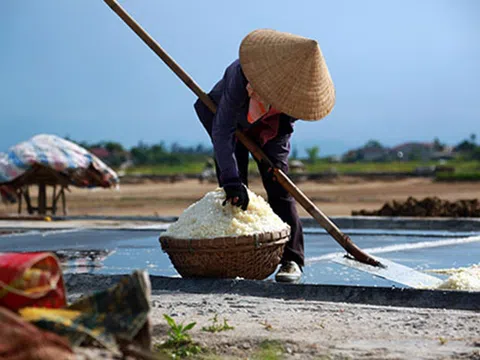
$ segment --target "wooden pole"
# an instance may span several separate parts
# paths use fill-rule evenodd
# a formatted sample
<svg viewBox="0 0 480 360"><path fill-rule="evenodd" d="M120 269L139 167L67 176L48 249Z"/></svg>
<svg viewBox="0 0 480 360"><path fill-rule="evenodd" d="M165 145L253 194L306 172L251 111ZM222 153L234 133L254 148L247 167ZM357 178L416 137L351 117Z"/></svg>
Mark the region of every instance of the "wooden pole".
<svg viewBox="0 0 480 360"><path fill-rule="evenodd" d="M23 193L22 188L19 188L17 191L18 208L18 214L21 214L22 208L22 203Z"/></svg>
<svg viewBox="0 0 480 360"><path fill-rule="evenodd" d="M44 183L40 183L38 186L39 190L38 195L38 214L41 215L45 215L46 213L46 200L47 202L46 195L46 184Z"/></svg>
<svg viewBox="0 0 480 360"><path fill-rule="evenodd" d="M30 215L34 213L33 207L31 203L30 193L29 190L29 186L27 185L24 190L24 196L27 207L27 211Z"/></svg>
<svg viewBox="0 0 480 360"><path fill-rule="evenodd" d="M315 205L289 178L281 169L275 168L274 164L270 160L257 144L240 131L236 130L236 136L247 148L257 160L264 162L273 169L274 174L278 181L305 209L308 213L313 216L326 231L349 253L357 260L361 262L376 266L382 265L379 262L364 252L354 244L348 236L342 233L340 229L322 212ZM212 100L193 80L166 52L120 5L114 0L104 0L107 4L163 61L202 101L214 114L216 111L216 105Z"/></svg>
<svg viewBox="0 0 480 360"><path fill-rule="evenodd" d="M60 191L61 195L62 205L63 215L66 216L67 214L66 199L65 192L65 188L63 185Z"/></svg>
<svg viewBox="0 0 480 360"><path fill-rule="evenodd" d="M56 196L56 192L57 186L55 185L53 185L53 189L52 202L52 215L56 215L57 204L56 201L57 197Z"/></svg>

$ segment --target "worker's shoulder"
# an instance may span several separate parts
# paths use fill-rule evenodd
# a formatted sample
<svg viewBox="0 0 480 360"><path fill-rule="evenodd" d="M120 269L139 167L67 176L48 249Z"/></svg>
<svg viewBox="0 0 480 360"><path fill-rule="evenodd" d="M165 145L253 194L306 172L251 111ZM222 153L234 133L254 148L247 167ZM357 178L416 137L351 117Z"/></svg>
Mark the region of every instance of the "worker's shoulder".
<svg viewBox="0 0 480 360"><path fill-rule="evenodd" d="M241 66L240 61L238 58L234 60L227 68L227 69L231 69L236 70L236 71L241 70Z"/></svg>
<svg viewBox="0 0 480 360"><path fill-rule="evenodd" d="M239 59L236 59L227 67L225 71L224 78L236 78L242 80L246 82L247 81L241 66Z"/></svg>

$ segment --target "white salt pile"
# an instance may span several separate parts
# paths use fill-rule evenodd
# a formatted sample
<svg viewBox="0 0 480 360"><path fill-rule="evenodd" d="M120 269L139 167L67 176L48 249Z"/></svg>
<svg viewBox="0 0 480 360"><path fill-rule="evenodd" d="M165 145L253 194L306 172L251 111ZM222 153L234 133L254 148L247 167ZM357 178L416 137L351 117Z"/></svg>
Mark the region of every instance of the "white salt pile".
<svg viewBox="0 0 480 360"><path fill-rule="evenodd" d="M443 282L437 289L463 290L476 291L480 291L480 264L465 268L447 269L432 271L438 273L451 275L448 279Z"/></svg>
<svg viewBox="0 0 480 360"><path fill-rule="evenodd" d="M221 205L225 199L225 194L222 188L217 188L216 190L209 192L199 201L188 207L181 215L177 221L170 226L164 235L180 239L200 239L220 237L230 237L285 230L288 226L273 211L267 202L261 197L248 190L250 200L247 211L243 211L238 207L228 204L225 206Z"/></svg>

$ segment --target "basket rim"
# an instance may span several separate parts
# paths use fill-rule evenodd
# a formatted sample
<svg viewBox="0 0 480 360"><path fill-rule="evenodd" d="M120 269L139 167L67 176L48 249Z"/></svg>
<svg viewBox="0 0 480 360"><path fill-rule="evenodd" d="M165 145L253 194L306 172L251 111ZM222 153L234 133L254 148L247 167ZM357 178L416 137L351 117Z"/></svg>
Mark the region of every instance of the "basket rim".
<svg viewBox="0 0 480 360"><path fill-rule="evenodd" d="M287 242L290 235L290 228L288 227L279 231L268 232L232 237L222 237L198 239L184 239L167 236L160 236L159 241L164 251L177 249L177 250L181 251L181 249L196 250L204 250L213 249L217 250L224 249L240 250L240 248L249 248L254 247L256 248L268 245L280 244L284 242Z"/></svg>

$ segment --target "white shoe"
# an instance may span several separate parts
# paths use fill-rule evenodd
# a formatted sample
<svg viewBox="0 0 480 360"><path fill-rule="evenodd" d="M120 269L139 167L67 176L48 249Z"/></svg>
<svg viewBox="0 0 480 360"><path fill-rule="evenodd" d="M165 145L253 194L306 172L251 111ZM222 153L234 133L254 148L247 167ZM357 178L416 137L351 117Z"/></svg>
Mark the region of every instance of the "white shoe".
<svg viewBox="0 0 480 360"><path fill-rule="evenodd" d="M299 265L293 261L288 261L284 263L283 263L275 276L275 280L278 282L296 283L300 280L302 275L302 271Z"/></svg>

